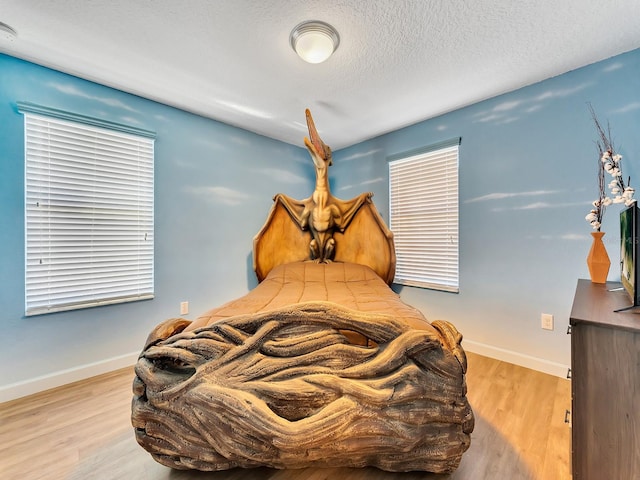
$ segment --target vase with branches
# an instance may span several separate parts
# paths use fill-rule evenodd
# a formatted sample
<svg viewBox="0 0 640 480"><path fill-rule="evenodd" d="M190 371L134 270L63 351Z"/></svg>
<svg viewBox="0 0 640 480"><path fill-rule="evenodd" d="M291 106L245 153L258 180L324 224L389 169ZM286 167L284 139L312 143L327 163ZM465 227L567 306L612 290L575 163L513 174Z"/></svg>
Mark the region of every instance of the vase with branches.
<svg viewBox="0 0 640 480"><path fill-rule="evenodd" d="M591 225L594 231L592 232L593 242L587 258L587 263L592 283L606 283L609 270L611 263L602 240L605 232L601 232L602 221L606 208L615 203L623 203L627 206L634 202L634 190L630 185L630 177L625 184L621 164L622 156L616 151L612 139L610 126L607 122L606 132L600 123L591 104L588 106L598 134L596 144L598 151L598 172L597 176L598 192L598 198L592 202L592 209L585 218ZM611 176L608 184L607 175Z"/></svg>
<svg viewBox="0 0 640 480"><path fill-rule="evenodd" d="M600 231L603 217L607 206L616 203L623 203L628 206L635 201L634 196L635 191L630 185L630 176L625 184L621 164L622 156L616 150L612 139L610 126L608 122L606 131L601 125L591 104L588 106L598 134L596 144L598 151L598 169L597 180L599 196L592 203L593 208L585 218L595 231ZM611 177L609 183L606 182L607 174Z"/></svg>

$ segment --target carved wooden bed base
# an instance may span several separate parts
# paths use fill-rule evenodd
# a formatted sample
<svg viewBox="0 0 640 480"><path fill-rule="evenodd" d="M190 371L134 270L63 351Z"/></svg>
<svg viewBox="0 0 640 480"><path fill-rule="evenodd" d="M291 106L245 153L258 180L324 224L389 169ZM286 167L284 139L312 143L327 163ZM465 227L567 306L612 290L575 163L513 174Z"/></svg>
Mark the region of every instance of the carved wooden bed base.
<svg viewBox="0 0 640 480"><path fill-rule="evenodd" d="M182 319L169 319L151 331L135 368L132 420L138 443L160 463L176 469L221 470L239 467L299 468L313 466L377 467L389 471L421 470L442 473L455 470L469 445L475 419L466 398L466 356L460 344L462 336L448 321L427 322L419 311L403 303L388 286L394 278L395 264L394 240L367 193L346 202L330 196L326 171L331 163L331 151L320 139L307 110L310 138L304 140L316 167L317 181L313 195L302 202L278 194L265 225L254 240L254 267L260 284L245 296L209 311L193 322Z"/></svg>

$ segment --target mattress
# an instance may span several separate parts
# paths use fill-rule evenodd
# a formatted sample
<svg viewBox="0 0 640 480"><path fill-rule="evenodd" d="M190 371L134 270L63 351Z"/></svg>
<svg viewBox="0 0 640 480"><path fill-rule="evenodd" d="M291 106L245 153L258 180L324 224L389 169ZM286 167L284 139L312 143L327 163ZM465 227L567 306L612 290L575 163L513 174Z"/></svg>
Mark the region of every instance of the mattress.
<svg viewBox="0 0 640 480"><path fill-rule="evenodd" d="M436 332L420 311L403 302L397 294L369 267L357 264L336 262L326 263L304 262L294 262L275 267L261 283L246 295L205 312L188 326L185 331L194 330L201 327L208 326L219 320L238 315L267 312L288 306L308 302L328 302L359 312L386 315L404 323L411 328Z"/></svg>

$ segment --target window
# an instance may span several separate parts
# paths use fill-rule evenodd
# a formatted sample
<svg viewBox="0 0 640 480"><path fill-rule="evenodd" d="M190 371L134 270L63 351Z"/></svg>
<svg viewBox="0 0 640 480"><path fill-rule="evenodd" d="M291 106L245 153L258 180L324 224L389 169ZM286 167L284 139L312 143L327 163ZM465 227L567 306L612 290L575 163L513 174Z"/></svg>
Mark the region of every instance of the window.
<svg viewBox="0 0 640 480"><path fill-rule="evenodd" d="M394 234L397 262L394 283L429 288L453 292L459 292L458 263L458 149L461 140L457 138L422 150L412 152L391 158L389 163L390 199L390 227Z"/></svg>
<svg viewBox="0 0 640 480"><path fill-rule="evenodd" d="M25 188L26 284L25 293L26 315L32 315L153 298L154 293L153 260L154 246L153 197L154 136L151 132L20 102L18 106L25 119Z"/></svg>

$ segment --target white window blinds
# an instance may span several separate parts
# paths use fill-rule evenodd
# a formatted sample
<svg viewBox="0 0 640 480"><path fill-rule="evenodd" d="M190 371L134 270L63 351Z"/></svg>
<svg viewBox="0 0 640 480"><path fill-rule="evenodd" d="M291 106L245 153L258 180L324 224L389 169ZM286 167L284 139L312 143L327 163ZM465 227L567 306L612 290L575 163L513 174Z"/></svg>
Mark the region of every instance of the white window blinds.
<svg viewBox="0 0 640 480"><path fill-rule="evenodd" d="M25 116L25 148L26 300L26 314L31 315L152 298L154 293L153 253L154 249L153 196L154 138L37 114L20 109Z"/></svg>
<svg viewBox="0 0 640 480"><path fill-rule="evenodd" d="M455 139L422 152L409 154L394 158L389 163L390 197L390 227L394 234L397 262L394 283L455 292L459 291L458 262L458 147L460 139Z"/></svg>

